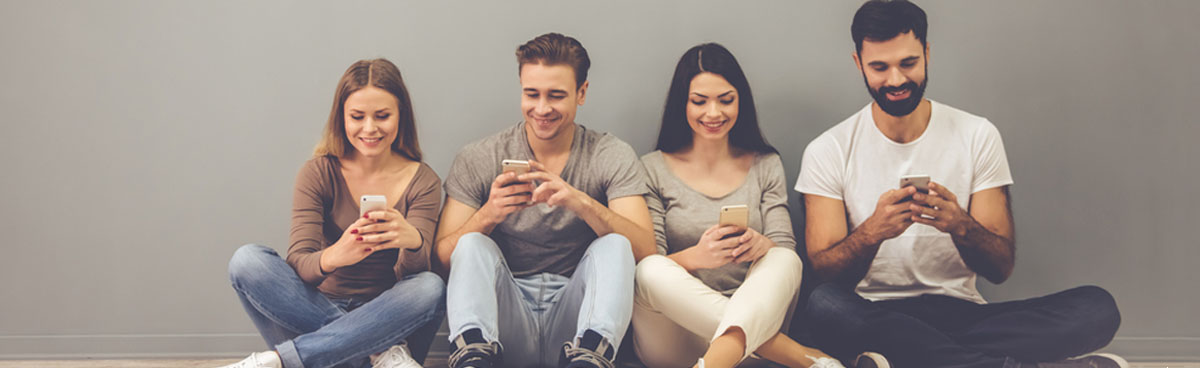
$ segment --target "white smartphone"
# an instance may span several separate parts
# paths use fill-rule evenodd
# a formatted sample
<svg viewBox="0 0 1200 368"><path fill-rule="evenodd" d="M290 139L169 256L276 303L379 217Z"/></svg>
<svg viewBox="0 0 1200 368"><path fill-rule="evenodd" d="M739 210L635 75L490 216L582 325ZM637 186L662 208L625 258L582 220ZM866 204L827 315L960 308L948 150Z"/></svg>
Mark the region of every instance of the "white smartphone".
<svg viewBox="0 0 1200 368"><path fill-rule="evenodd" d="M360 216L364 216L369 212L373 211L386 210L387 202L385 195L362 195L360 199Z"/></svg>
<svg viewBox="0 0 1200 368"><path fill-rule="evenodd" d="M921 174L919 175L905 175L900 178L900 189L908 186L912 186L916 187L917 191L923 193L929 193L930 176Z"/></svg>
<svg viewBox="0 0 1200 368"><path fill-rule="evenodd" d="M719 223L722 227L732 225L744 229L747 227L748 223L748 205L729 205L721 207L719 217ZM727 238L740 235L744 233L744 230L743 231L727 235L723 238Z"/></svg>

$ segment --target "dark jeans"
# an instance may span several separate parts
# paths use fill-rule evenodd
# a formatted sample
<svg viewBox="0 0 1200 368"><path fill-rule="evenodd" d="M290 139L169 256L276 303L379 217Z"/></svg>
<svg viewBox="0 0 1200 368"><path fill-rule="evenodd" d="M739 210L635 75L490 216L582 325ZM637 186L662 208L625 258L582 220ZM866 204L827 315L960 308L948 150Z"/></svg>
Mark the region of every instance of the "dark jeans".
<svg viewBox="0 0 1200 368"><path fill-rule="evenodd" d="M895 368L974 367L1017 367L1019 363L1056 361L1094 351L1108 344L1119 327L1120 317L1114 298L1106 290L1093 286L1084 286L1033 299L980 305L972 302L940 295L926 295L906 299L872 302L862 298L846 285L830 283L819 286L811 295L805 312L816 344L823 351L848 362L864 350L882 353Z"/></svg>

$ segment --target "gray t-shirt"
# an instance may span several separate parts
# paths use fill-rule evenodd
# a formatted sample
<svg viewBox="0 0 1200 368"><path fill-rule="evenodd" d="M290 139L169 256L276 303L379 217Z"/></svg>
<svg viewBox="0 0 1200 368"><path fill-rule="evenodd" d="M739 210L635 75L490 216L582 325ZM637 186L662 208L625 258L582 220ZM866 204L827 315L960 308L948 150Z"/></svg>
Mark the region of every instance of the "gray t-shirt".
<svg viewBox="0 0 1200 368"><path fill-rule="evenodd" d="M562 207L550 207L543 203L511 214L493 230L490 236L499 246L513 275L519 277L542 273L551 273L570 276L590 243L597 238L597 234L576 214ZM577 123L568 159L560 177L572 186L607 206L609 199L646 194L645 174L632 147L611 134L589 130ZM449 197L477 209L485 203L489 196L492 183L501 172L501 161L505 159L532 160L534 155L527 139L523 121L498 133L467 145L458 152L445 181L445 191Z"/></svg>
<svg viewBox="0 0 1200 368"><path fill-rule="evenodd" d="M648 173L649 192L645 196L654 225L658 253L663 255L675 253L696 245L704 232L718 222L720 207L728 205L746 205L749 211L748 226L775 242L777 246L795 250L795 242L787 202L787 190L784 167L778 154L758 154L742 185L722 197L711 197L694 190L673 174L668 167L661 151L654 151L640 158ZM695 270L695 275L709 287L725 295L731 295L743 282L751 262L728 264L719 268Z"/></svg>

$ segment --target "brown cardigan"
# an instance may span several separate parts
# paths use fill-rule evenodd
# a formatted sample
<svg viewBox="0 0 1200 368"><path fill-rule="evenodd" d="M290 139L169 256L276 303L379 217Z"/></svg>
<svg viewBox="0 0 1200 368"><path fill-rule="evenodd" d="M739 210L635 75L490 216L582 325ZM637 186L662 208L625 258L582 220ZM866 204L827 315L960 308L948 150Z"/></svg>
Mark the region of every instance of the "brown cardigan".
<svg viewBox="0 0 1200 368"><path fill-rule="evenodd" d="M327 275L320 270L320 257L324 249L337 242L347 227L359 218L358 199L352 198L340 168L340 161L331 155L311 159L302 167L297 177L294 192L290 239L291 243L286 259L305 283L316 286L323 294L335 298L371 299L388 289L405 276L430 269L430 254L443 195L439 176L427 165L422 162L395 207L422 236L421 246L414 250L389 249L376 252L356 264L339 268Z"/></svg>

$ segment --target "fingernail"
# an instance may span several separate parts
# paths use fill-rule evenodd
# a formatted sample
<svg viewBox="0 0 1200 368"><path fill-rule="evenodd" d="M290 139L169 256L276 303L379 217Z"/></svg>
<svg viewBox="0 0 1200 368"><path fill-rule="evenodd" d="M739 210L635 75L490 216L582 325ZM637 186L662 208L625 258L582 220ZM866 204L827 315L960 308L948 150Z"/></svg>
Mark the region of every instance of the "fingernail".
<svg viewBox="0 0 1200 368"><path fill-rule="evenodd" d="M361 237L357 237L356 240L358 241L362 241L363 239L363 237L359 236Z"/></svg>
<svg viewBox="0 0 1200 368"><path fill-rule="evenodd" d="M355 229L351 230L352 235L353 234L357 234L358 233L358 229Z"/></svg>
<svg viewBox="0 0 1200 368"><path fill-rule="evenodd" d="M366 248L365 251L368 252L370 252L374 250L371 248Z"/></svg>
<svg viewBox="0 0 1200 368"><path fill-rule="evenodd" d="M365 214L364 213L363 218L369 218L369 214Z"/></svg>

